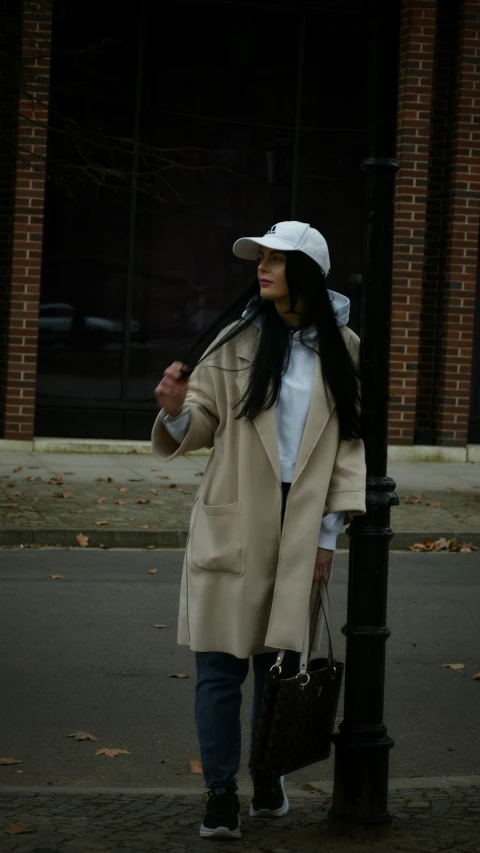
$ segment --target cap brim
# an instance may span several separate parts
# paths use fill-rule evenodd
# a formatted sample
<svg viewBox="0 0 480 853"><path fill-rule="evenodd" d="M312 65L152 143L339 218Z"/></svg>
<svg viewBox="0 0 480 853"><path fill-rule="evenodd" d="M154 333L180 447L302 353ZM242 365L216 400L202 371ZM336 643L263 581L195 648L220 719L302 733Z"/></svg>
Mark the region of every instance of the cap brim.
<svg viewBox="0 0 480 853"><path fill-rule="evenodd" d="M262 237L255 237L241 238L236 241L233 246L233 253L239 258L257 260L258 248L260 245L272 249L276 249L282 251L292 251L293 247L285 241L272 235L266 235Z"/></svg>

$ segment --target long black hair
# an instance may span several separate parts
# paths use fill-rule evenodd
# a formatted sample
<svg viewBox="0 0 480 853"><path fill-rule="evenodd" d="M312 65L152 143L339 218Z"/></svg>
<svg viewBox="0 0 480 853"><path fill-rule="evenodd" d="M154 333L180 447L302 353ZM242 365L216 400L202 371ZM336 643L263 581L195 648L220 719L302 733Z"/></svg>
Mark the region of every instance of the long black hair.
<svg viewBox="0 0 480 853"><path fill-rule="evenodd" d="M264 409L268 409L278 401L282 378L288 367L292 343L292 333L299 331L302 344L315 351L319 357L325 385L335 401L341 438L349 440L361 437L360 424L359 371L351 357L336 321L335 313L327 289L325 276L320 266L302 251L286 251L286 276L290 297L290 313L294 311L298 298L302 297L303 309L300 315L300 328L292 328L283 320L274 303L261 297L257 279L238 297L194 343L186 355L185 361L189 374L201 360L205 350L223 328L234 320L239 320L208 353L209 357L217 349L243 333L257 318L261 318L261 331L245 391L237 405L242 405L236 418L246 418L251 421ZM316 328L318 349L313 346L309 333L312 326ZM241 318L248 304L247 316Z"/></svg>

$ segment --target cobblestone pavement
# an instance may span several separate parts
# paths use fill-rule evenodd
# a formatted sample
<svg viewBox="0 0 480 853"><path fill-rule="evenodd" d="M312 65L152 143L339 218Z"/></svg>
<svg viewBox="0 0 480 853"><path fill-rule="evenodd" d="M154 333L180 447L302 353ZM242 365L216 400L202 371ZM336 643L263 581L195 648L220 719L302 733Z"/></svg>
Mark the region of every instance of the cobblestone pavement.
<svg viewBox="0 0 480 853"><path fill-rule="evenodd" d="M34 454L26 455L23 464L15 464L15 454L9 454L10 464L2 453L0 472L0 540L4 545L26 544L33 541L43 545L41 537L29 539L30 531L45 531L45 544L76 545L75 536L82 532L90 537L90 545L106 544L120 547L135 544L181 547L184 543L192 505L207 459L200 457L161 464L155 458L139 457L134 464L103 455L97 460L90 456L88 465L81 467L75 458L82 454L52 458L48 470L44 462L38 465ZM405 482L397 490L401 506L392 508L392 525L398 535L405 531L445 531L445 535L456 533L461 541L463 533L473 535L474 544L480 545L480 472L477 485L445 475L441 481L433 466L431 478L439 487L421 491ZM155 538L154 531L172 531L172 541ZM348 547L348 539L344 534L339 540L339 547ZM127 531L137 534L135 543L127 541ZM419 495L418 503L405 502L412 495ZM465 466L469 473L478 466ZM460 485L447 487L449 480Z"/></svg>
<svg viewBox="0 0 480 853"><path fill-rule="evenodd" d="M209 843L200 839L198 833L199 823L203 815L204 794L169 791L162 793L44 793L15 793L4 790L0 794L0 848L3 853L89 853L93 851L159 853L194 853L205 850ZM372 829L334 829L326 820L331 801L330 796L318 791L290 793L291 809L287 816L277 821L260 821L248 817L248 796L242 795L242 840L216 841L212 846L223 853L242 851L269 853L379 853L451 851L455 853L480 853L480 785L461 787L392 790L388 806L393 818L391 827ZM32 831L12 834L6 831L13 824L18 824Z"/></svg>

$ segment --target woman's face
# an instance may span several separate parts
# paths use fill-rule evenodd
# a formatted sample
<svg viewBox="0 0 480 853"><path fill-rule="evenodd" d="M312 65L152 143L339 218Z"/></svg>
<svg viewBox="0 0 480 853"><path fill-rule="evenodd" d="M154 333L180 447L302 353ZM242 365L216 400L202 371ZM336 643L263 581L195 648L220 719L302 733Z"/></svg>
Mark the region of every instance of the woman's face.
<svg viewBox="0 0 480 853"><path fill-rule="evenodd" d="M280 302L284 300L289 300L289 294L286 276L286 257L284 253L261 246L259 246L258 257L258 278L260 286L260 293L262 297L268 300L276 302Z"/></svg>

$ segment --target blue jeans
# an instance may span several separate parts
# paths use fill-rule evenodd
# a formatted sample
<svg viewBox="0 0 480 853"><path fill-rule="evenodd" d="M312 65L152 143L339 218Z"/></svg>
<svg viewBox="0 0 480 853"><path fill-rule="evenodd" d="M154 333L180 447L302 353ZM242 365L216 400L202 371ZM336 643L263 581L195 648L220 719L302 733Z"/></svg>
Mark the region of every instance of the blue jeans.
<svg viewBox="0 0 480 853"><path fill-rule="evenodd" d="M249 672L249 658L241 659L224 652L196 652L196 670L197 674L195 714L206 788L237 787L236 776L240 765L241 743L240 711L242 699L241 687ZM253 655L254 685L254 695L251 718L251 748L260 706L264 676L276 661L276 652ZM300 657L299 653L287 651L284 658L284 665L298 664ZM282 483L283 502L281 519L282 525L290 483Z"/></svg>
<svg viewBox="0 0 480 853"><path fill-rule="evenodd" d="M195 716L206 788L237 787L236 776L240 765L241 743L240 710L242 699L241 686L245 680L249 670L249 659L239 659L230 654L221 652L196 652L197 685L196 689ZM276 652L253 655L254 685L254 695L251 718L251 748L260 706L264 675L276 661ZM287 651L284 658L284 664L297 664L300 657L299 653Z"/></svg>

